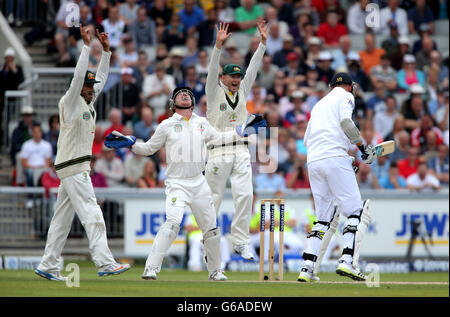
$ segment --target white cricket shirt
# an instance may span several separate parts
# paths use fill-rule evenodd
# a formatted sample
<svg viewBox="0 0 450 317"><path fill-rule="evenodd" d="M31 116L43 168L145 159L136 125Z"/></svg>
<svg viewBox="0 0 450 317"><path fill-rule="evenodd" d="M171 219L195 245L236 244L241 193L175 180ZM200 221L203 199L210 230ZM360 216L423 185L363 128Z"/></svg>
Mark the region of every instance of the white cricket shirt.
<svg viewBox="0 0 450 317"><path fill-rule="evenodd" d="M310 119L308 123L304 139L304 143L307 149L307 163L323 159L328 157L341 156L348 156L348 152L351 145L349 138L345 134L339 123L345 118L352 118L352 114L354 107L354 96L340 87L336 87L318 102L312 109Z"/></svg>
<svg viewBox="0 0 450 317"><path fill-rule="evenodd" d="M209 123L206 119L193 113L189 120L175 112L173 116L161 122L152 137L146 142L138 142L133 145L131 150L136 154L140 154L145 156L152 155L162 147L166 147L166 153L167 167L166 174L168 178L190 178L195 177L201 174L205 168L206 156L206 143L211 142L218 143L222 140L229 143L239 137L235 131L221 132L217 132Z"/></svg>

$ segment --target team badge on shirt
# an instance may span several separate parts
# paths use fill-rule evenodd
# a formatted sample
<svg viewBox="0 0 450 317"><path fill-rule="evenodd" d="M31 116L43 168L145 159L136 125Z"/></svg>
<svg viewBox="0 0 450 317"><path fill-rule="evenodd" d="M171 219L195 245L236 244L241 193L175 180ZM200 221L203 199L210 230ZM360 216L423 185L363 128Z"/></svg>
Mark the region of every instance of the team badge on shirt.
<svg viewBox="0 0 450 317"><path fill-rule="evenodd" d="M178 133L182 131L182 126L181 124L177 124L175 125L174 126L174 131Z"/></svg>
<svg viewBox="0 0 450 317"><path fill-rule="evenodd" d="M221 103L220 106L220 111L226 111L227 110L227 106L226 103Z"/></svg>
<svg viewBox="0 0 450 317"><path fill-rule="evenodd" d="M202 122L199 126L199 131L202 133L205 129L205 127L203 123Z"/></svg>
<svg viewBox="0 0 450 317"><path fill-rule="evenodd" d="M177 199L178 198L174 197L170 200L172 201L172 205L175 205Z"/></svg>
<svg viewBox="0 0 450 317"><path fill-rule="evenodd" d="M90 118L90 113L87 111L83 113L82 116L83 120L88 121Z"/></svg>
<svg viewBox="0 0 450 317"><path fill-rule="evenodd" d="M230 116L229 121L230 122L235 122L237 119L237 115L234 113Z"/></svg>

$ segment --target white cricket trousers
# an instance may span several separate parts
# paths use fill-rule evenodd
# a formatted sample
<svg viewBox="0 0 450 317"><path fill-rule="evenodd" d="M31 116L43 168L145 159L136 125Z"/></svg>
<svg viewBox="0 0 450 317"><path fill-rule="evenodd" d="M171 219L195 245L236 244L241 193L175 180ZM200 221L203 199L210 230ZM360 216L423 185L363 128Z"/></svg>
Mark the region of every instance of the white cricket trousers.
<svg viewBox="0 0 450 317"><path fill-rule="evenodd" d="M155 269L160 272L164 256L175 239L180 227L185 209L188 205L190 207L197 223L203 234L217 227L216 215L210 189L204 176L201 174L191 178L180 179L176 178L169 178L165 180L166 190L166 220L156 235L151 251L146 262L146 266ZM220 257L220 249L215 256Z"/></svg>
<svg viewBox="0 0 450 317"><path fill-rule="evenodd" d="M220 206L224 195L226 184L229 177L230 181L235 210L231 227L231 236L234 246L246 244L250 244L250 237L249 230L251 218L253 194L252 171L250 161L250 155L248 151L232 154L213 156L209 158L205 170L205 175L212 192L212 195L217 216L220 210Z"/></svg>
<svg viewBox="0 0 450 317"><path fill-rule="evenodd" d="M362 209L362 203L361 196L354 171L352 167L352 160L350 156L345 157L341 156L336 156L308 163L308 172L311 190L314 198L316 218L320 221L330 222L334 212L334 202L336 201L341 214L347 217Z"/></svg>
<svg viewBox="0 0 450 317"><path fill-rule="evenodd" d="M88 170L62 179L58 190L58 194L54 212L48 232L45 250L44 254L38 267L39 270L50 272L55 272L61 270L58 266L61 254L70 231L75 212L76 212L86 232L89 242L89 248L92 259L97 268L106 265L116 263L107 244L106 228L102 212L97 202L90 176Z"/></svg>

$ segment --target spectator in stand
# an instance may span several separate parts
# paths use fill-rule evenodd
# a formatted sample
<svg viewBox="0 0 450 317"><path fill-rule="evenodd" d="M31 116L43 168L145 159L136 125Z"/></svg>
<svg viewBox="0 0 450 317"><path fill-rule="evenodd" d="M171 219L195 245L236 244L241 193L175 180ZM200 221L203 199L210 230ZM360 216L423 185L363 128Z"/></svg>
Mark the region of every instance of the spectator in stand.
<svg viewBox="0 0 450 317"><path fill-rule="evenodd" d="M373 174L371 171L371 165L360 163L359 166L359 170L357 174L356 175L356 179L360 189L377 189L381 187L379 186L377 178Z"/></svg>
<svg viewBox="0 0 450 317"><path fill-rule="evenodd" d="M398 86L403 92L408 91L413 84L418 84L423 87L425 86L425 78L424 73L420 70L416 69L416 60L414 55L409 54L405 54L403 60L403 67L398 71L397 76L397 80Z"/></svg>
<svg viewBox="0 0 450 317"><path fill-rule="evenodd" d="M427 133L432 132L435 136L437 146L443 143L442 132L437 127L433 126L434 124L432 117L428 114L424 114L420 119L420 126L411 131L411 145L419 148L421 153L425 151L427 144L427 138L428 140Z"/></svg>
<svg viewBox="0 0 450 317"><path fill-rule="evenodd" d="M125 2L121 3L119 6L119 16L121 20L125 22L125 25L129 27L132 24L137 20L137 14L139 7L136 2L138 1L136 0L125 0Z"/></svg>
<svg viewBox="0 0 450 317"><path fill-rule="evenodd" d="M323 82L328 85L330 83L333 76L335 72L335 70L331 68L331 64L333 60L333 58L330 52L328 51L322 51L318 56L317 62L317 66L319 74L319 76L318 80Z"/></svg>
<svg viewBox="0 0 450 317"><path fill-rule="evenodd" d="M169 99L166 103L165 109L164 112L157 117L157 123L159 124L166 119L170 118L173 114L173 111L171 109Z"/></svg>
<svg viewBox="0 0 450 317"><path fill-rule="evenodd" d="M174 46L180 46L185 44L186 33L183 25L181 22L180 18L177 14L173 14L171 18L170 22L166 27L162 35L162 43L166 44L168 51Z"/></svg>
<svg viewBox="0 0 450 317"><path fill-rule="evenodd" d="M196 67L193 65L189 65L185 70L185 79L181 82L179 86L182 87L190 87L192 90L196 101L197 103L204 94L205 96L205 85L198 77L196 71Z"/></svg>
<svg viewBox="0 0 450 317"><path fill-rule="evenodd" d="M81 52L82 43L82 39L80 31L80 28L76 26L69 27L68 40L68 49L71 60L76 60ZM95 35L95 29L99 29L99 32L103 32L103 27L101 24L97 25L92 18L91 10L90 6L86 5L82 5L80 8L80 12L79 23L84 26L90 26L90 33Z"/></svg>
<svg viewBox="0 0 450 317"><path fill-rule="evenodd" d="M167 0L154 0L151 7L148 11L148 15L156 24L157 39L158 44L162 39L162 35L167 26L170 22L173 15L172 9L167 6Z"/></svg>
<svg viewBox="0 0 450 317"><path fill-rule="evenodd" d="M217 12L218 20L226 23L230 23L230 27L236 29L238 28L238 25L232 25L235 24L235 12L233 8L229 6L229 1L227 0L216 0L215 3L215 8Z"/></svg>
<svg viewBox="0 0 450 317"><path fill-rule="evenodd" d="M198 41L196 37L194 36L189 36L186 41L186 52L184 53L181 65L184 70L185 68L189 66L193 66L198 63Z"/></svg>
<svg viewBox="0 0 450 317"><path fill-rule="evenodd" d="M52 148L53 157L56 157L57 149L57 144L59 135L60 125L59 119L59 115L55 114L50 116L48 124L49 124L49 130L45 133L44 134L43 138L48 142L51 144Z"/></svg>
<svg viewBox="0 0 450 317"><path fill-rule="evenodd" d="M247 101L246 106L248 113L252 113L262 114L264 111L264 104L265 92L264 88L262 88L258 81L255 81L255 82L251 89L251 93L248 98Z"/></svg>
<svg viewBox="0 0 450 317"><path fill-rule="evenodd" d="M373 175L377 180L378 182L383 178L389 176L390 156L388 155L385 156L381 156L370 165L371 167L371 171Z"/></svg>
<svg viewBox="0 0 450 317"><path fill-rule="evenodd" d="M437 105L438 103L437 109L434 115L434 119L436 122L438 127L441 131L445 131L449 129L449 94L448 90L444 92L442 91L441 90L438 94L438 100ZM440 100L443 99L445 100Z"/></svg>
<svg viewBox="0 0 450 317"><path fill-rule="evenodd" d="M413 85L411 88L411 95L410 100L406 100L402 106L401 111L405 119L405 128L409 133L414 129L420 126L420 119L424 114L428 113L427 108L425 104L422 96L425 91L424 88L419 85Z"/></svg>
<svg viewBox="0 0 450 317"><path fill-rule="evenodd" d="M428 99L427 107L430 114L434 116L438 108L438 95L441 95L440 101L443 102L444 89L442 89L440 83L438 82L439 74L439 69L437 65L432 65L429 70L426 81L425 90L426 88L426 95Z"/></svg>
<svg viewBox="0 0 450 317"><path fill-rule="evenodd" d="M297 13L296 14L296 23L289 24L290 26L289 31L291 36L292 35L294 39L295 37L295 45L304 49L306 48L306 43L307 39L305 38L304 25L311 24L312 18L307 10L302 10Z"/></svg>
<svg viewBox="0 0 450 317"><path fill-rule="evenodd" d="M207 50L203 49L198 50L198 63L195 64L196 73L197 73L199 80L206 84L206 77L207 77L209 61L208 54Z"/></svg>
<svg viewBox="0 0 450 317"><path fill-rule="evenodd" d="M389 27L392 23L398 26L398 33L401 35L408 35L408 17L407 13L403 8L399 7L399 0L387 0L387 6L380 10L380 28L376 29L377 33L381 35L389 35Z"/></svg>
<svg viewBox="0 0 450 317"><path fill-rule="evenodd" d="M150 46L148 45L156 46L158 41L157 34L157 29L154 21L147 16L147 12L146 8L140 7L137 12L137 19L130 24L130 28L129 33L133 41L139 50L142 46Z"/></svg>
<svg viewBox="0 0 450 317"><path fill-rule="evenodd" d="M146 164L150 159L141 155L133 153L132 155L128 156L125 160L124 164L125 172L125 182L128 186L132 187L136 187L138 181L143 175L144 168Z"/></svg>
<svg viewBox="0 0 450 317"><path fill-rule="evenodd" d="M195 0L184 0L184 8L177 13L183 26L187 33L191 35L195 33L195 27L200 23L206 19L203 9L197 6Z"/></svg>
<svg viewBox="0 0 450 317"><path fill-rule="evenodd" d="M273 192L278 191L285 191L286 187L285 181L284 177L277 173L276 174L277 166L277 162L271 159L267 164L263 165L259 165L259 173L256 175L254 181L256 191L269 191Z"/></svg>
<svg viewBox="0 0 450 317"><path fill-rule="evenodd" d="M150 62L150 67L155 68L156 64L161 63L165 66L166 70L171 64L171 61L168 50L166 44L162 43L159 43L156 47L156 55L154 59Z"/></svg>
<svg viewBox="0 0 450 317"><path fill-rule="evenodd" d="M142 92L142 87L144 79L147 75L153 73L153 69L150 65L150 60L149 62L147 54L146 52L142 50L138 52L138 61L136 66L132 68L133 72L133 79L135 84L137 85L139 92Z"/></svg>
<svg viewBox="0 0 450 317"><path fill-rule="evenodd" d="M140 188L154 188L159 186L158 183L158 175L155 162L151 159L149 159L145 164L143 170L142 176L138 179L137 183L137 187Z"/></svg>
<svg viewBox="0 0 450 317"><path fill-rule="evenodd" d="M400 175L399 176L398 166L397 162L394 161L390 163L389 168L388 175L383 177L379 180L379 184L381 188L386 189L399 189L406 188L406 182L405 178Z"/></svg>
<svg viewBox="0 0 450 317"><path fill-rule="evenodd" d="M26 186L37 186L41 175L50 167L53 157L52 148L50 143L42 139L43 133L40 124L34 124L32 128L32 138L24 143L21 149L20 156L23 169L26 179Z"/></svg>
<svg viewBox="0 0 450 317"><path fill-rule="evenodd" d="M375 146L378 144L383 142L383 139L381 135L376 131L375 130L373 120L365 119L361 127L361 134L362 140L365 146L370 145ZM357 156L360 156L359 152Z"/></svg>
<svg viewBox="0 0 450 317"><path fill-rule="evenodd" d="M416 61L416 67L421 70L426 72L427 71L429 67L431 62L431 58L430 55L433 50L435 50L434 45L433 39L428 35L427 35L421 38L422 48L419 50L415 53Z"/></svg>
<svg viewBox="0 0 450 317"><path fill-rule="evenodd" d="M268 91L267 93L273 95L276 103L277 103L281 100L280 99L284 97L286 93L285 76L283 71L280 70L276 73L273 85Z"/></svg>
<svg viewBox="0 0 450 317"><path fill-rule="evenodd" d="M396 133L394 138L392 139L394 140L396 144L394 152L390 155L390 160L393 161L399 161L405 159L407 156L407 152L410 146L410 137L408 133L406 130L402 130L397 133ZM400 114L397 118L398 119L403 117ZM389 141L389 137L388 135L388 139ZM395 123L394 126L395 128Z"/></svg>
<svg viewBox="0 0 450 317"><path fill-rule="evenodd" d="M405 159L398 161L399 173L403 177L407 178L412 174L416 172L419 164L419 148L411 146L407 149L407 154Z"/></svg>
<svg viewBox="0 0 450 317"><path fill-rule="evenodd" d="M320 24L317 30L317 36L322 39L325 48L332 49L339 47L339 38L349 33L348 32L347 27L343 24L339 22L339 14L335 11L331 10L326 13L326 22Z"/></svg>
<svg viewBox="0 0 450 317"><path fill-rule="evenodd" d="M385 98L385 102L386 108L382 110L376 112L374 116L374 122L375 130L385 139L393 131L394 123L396 119L399 114L397 110L397 103L395 97L392 95L390 95Z"/></svg>
<svg viewBox="0 0 450 317"><path fill-rule="evenodd" d="M58 59L57 66L62 66L69 65L70 61L70 57L67 45L67 40L69 36L69 26L66 21L68 16L73 10L69 7L74 4L80 5L81 0L71 0L61 3L59 8L55 19L56 29L54 37L55 45L57 49L58 53Z"/></svg>
<svg viewBox="0 0 450 317"><path fill-rule="evenodd" d="M141 139L145 142L149 140L152 134L156 129L157 125L154 121L154 116L153 109L149 106L145 107L141 107L141 114L140 116L141 120L137 122L134 126L134 134L137 138Z"/></svg>
<svg viewBox="0 0 450 317"><path fill-rule="evenodd" d="M110 121L110 125L104 132L104 137L111 133L115 130L121 133L124 127L122 123L122 113L119 109L115 108L114 108L110 110L108 117L109 123Z"/></svg>
<svg viewBox="0 0 450 317"><path fill-rule="evenodd" d="M50 198L50 189L53 188L58 188L60 185L60 180L58 176L56 175L56 171L54 165L54 160L52 160L50 164L50 166L42 175L40 179L38 185L44 187L45 191L45 196L47 199Z"/></svg>
<svg viewBox="0 0 450 317"><path fill-rule="evenodd" d="M259 71L258 77L260 82L261 86L267 90L269 90L273 85L275 78L276 74L279 69L275 64L272 64L272 58L269 54L265 54L263 58L262 65Z"/></svg>
<svg viewBox="0 0 450 317"><path fill-rule="evenodd" d="M435 177L432 173L427 170L427 164L425 159L421 159L419 163L417 168L417 172L414 173L407 177L406 181L408 189L415 191L422 192L436 191L440 190L440 183L437 177Z"/></svg>
<svg viewBox="0 0 450 317"><path fill-rule="evenodd" d="M119 9L117 5L115 6L110 6L108 12L108 18L102 21L103 29L104 27L104 32L109 34L110 46L116 48L120 47L122 43L122 39L126 31L126 23L119 18Z"/></svg>
<svg viewBox="0 0 450 317"><path fill-rule="evenodd" d="M350 33L364 35L366 32L367 28L366 24L366 20L368 13L366 9L370 1L368 0L357 0L349 9L347 15L347 25L349 29Z"/></svg>
<svg viewBox="0 0 450 317"><path fill-rule="evenodd" d="M441 184L445 185L447 188L449 185L449 147L444 144L440 144L438 147L438 151L436 156L429 158L427 162L427 166L431 171L435 177L439 180Z"/></svg>
<svg viewBox="0 0 450 317"><path fill-rule="evenodd" d="M370 74L370 80L373 87L378 87L376 86L381 85L388 90L392 92L395 92L397 88L397 73L395 69L391 66L391 62L387 54L381 55L381 61L380 65L378 65L372 68Z"/></svg>
<svg viewBox="0 0 450 317"><path fill-rule="evenodd" d="M171 75L174 79L175 81L175 85L178 86L181 84L184 79L184 66L183 68L182 63L184 56L184 51L180 48L173 47L170 51L169 57L170 55L171 64L169 68L167 68L167 74Z"/></svg>
<svg viewBox="0 0 450 317"><path fill-rule="evenodd" d="M264 13L261 7L257 4L255 0L241 0L241 6L235 10L235 21L239 24L239 28L244 32L252 35L255 33L257 20L264 17Z"/></svg>
<svg viewBox="0 0 450 317"><path fill-rule="evenodd" d="M308 66L306 70L306 76L305 80L299 83L300 89L303 93L309 96L308 98L315 94L317 86L319 75L319 74L318 70L316 66L312 66L312 67Z"/></svg>
<svg viewBox="0 0 450 317"><path fill-rule="evenodd" d="M434 16L426 2L426 0L416 0L415 3L416 5L411 8L408 12L408 25L410 34L415 34L420 32L420 25L423 23L428 24L432 34L434 33Z"/></svg>
<svg viewBox="0 0 450 317"><path fill-rule="evenodd" d="M371 90L371 84L369 76L363 70L359 54L355 52L350 52L347 57L347 70L354 82L358 84L361 92L366 92Z"/></svg>
<svg viewBox="0 0 450 317"><path fill-rule="evenodd" d="M332 61L331 67L336 70L340 68L342 69L343 68L347 67L347 57L351 54L358 54L355 52L350 50L351 46L351 40L349 36L348 35L344 35L339 38L339 47L332 51L333 59L333 63Z"/></svg>
<svg viewBox="0 0 450 317"><path fill-rule="evenodd" d="M283 42L282 49L277 51L272 57L273 59L273 64L280 68L284 67L287 64L286 59L288 54L292 52L293 52L294 46L294 39L292 35L288 34L286 34L283 38Z"/></svg>
<svg viewBox="0 0 450 317"><path fill-rule="evenodd" d="M317 66L316 62L318 59L321 52L322 45L322 41L318 37L314 36L308 39L307 44L307 50L305 63L310 67Z"/></svg>
<svg viewBox="0 0 450 317"><path fill-rule="evenodd" d="M34 118L35 112L31 106L23 106L21 110L21 116L22 118L19 122L16 128L13 130L11 138L10 158L13 166L17 165L16 164L17 154L21 151L22 145L32 137L31 135L32 127L35 125L39 124Z"/></svg>
<svg viewBox="0 0 450 317"><path fill-rule="evenodd" d="M215 27L217 22L219 21L217 15L217 10L213 8L207 11L207 19L201 22L195 26L196 31L198 35L198 47L202 48L202 47L214 45L215 41ZM222 21L224 20L219 20Z"/></svg>
<svg viewBox="0 0 450 317"><path fill-rule="evenodd" d="M108 17L108 9L109 3L108 5L108 0L97 0L95 5L93 7L92 11L94 19L96 24L99 25L103 22L102 21Z"/></svg>
<svg viewBox="0 0 450 317"><path fill-rule="evenodd" d="M297 122L297 116L300 114L305 114L304 111L304 106L305 96L303 92L301 90L297 89L297 90L293 91L289 99L293 106L293 109L287 112L285 116L286 126L290 127L296 124Z"/></svg>
<svg viewBox="0 0 450 317"><path fill-rule="evenodd" d="M24 77L22 68L20 65L16 65L15 60L15 52L12 47L8 47L4 53L4 63L0 71L0 125L1 131L7 131L7 127L3 127L3 121L9 121L7 117L3 120L4 109L5 105L4 95L5 91L10 90L18 90L19 85L24 81ZM2 144L3 138L0 138L0 145Z"/></svg>
<svg viewBox="0 0 450 317"><path fill-rule="evenodd" d="M277 160L278 164L278 171L285 175L292 169L292 165L290 159L288 148L288 144L290 136L290 134L288 130L284 128L278 128L278 136L273 136L270 140L269 151L269 155L268 155L271 160Z"/></svg>
<svg viewBox="0 0 450 317"><path fill-rule="evenodd" d="M115 156L115 151L104 146L102 153L102 157L98 159L95 163L95 171L104 175L107 181L108 187L120 187L124 178L124 167L123 163L120 159Z"/></svg>
<svg viewBox="0 0 450 317"><path fill-rule="evenodd" d="M130 120L133 124L137 119L136 111L140 103L139 90L138 86L133 82L133 69L128 67L121 69L122 81L122 124L126 124Z"/></svg>
<svg viewBox="0 0 450 317"><path fill-rule="evenodd" d="M439 75L439 79L438 80L442 89L446 89L448 92L449 84L449 70L448 66L443 63L442 60L440 52L436 50L433 50L430 54L430 63L429 68L436 66L440 69Z"/></svg>
<svg viewBox="0 0 450 317"><path fill-rule="evenodd" d="M94 188L104 188L108 187L108 184L104 175L101 173L95 170L95 165L97 160L98 159L94 156L91 161L90 166L90 176L92 184Z"/></svg>
<svg viewBox="0 0 450 317"><path fill-rule="evenodd" d="M406 36L400 36L398 40L398 49L390 55L391 61L391 65L394 69L398 71L402 68L403 64L403 60L405 55L410 54L410 47L411 47L409 38Z"/></svg>
<svg viewBox="0 0 450 317"><path fill-rule="evenodd" d="M387 52L382 48L377 48L376 45L375 37L373 33L367 33L365 37L365 50L360 51L359 53L362 63L363 68L366 74L370 74L372 67L379 65L381 62L381 56Z"/></svg>
<svg viewBox="0 0 450 317"><path fill-rule="evenodd" d="M268 55L272 56L277 52L283 49L283 39L281 34L280 33L280 29L279 24L276 22L270 25L269 34L267 41L267 48L266 50Z"/></svg>
<svg viewBox="0 0 450 317"><path fill-rule="evenodd" d="M119 56L119 63L121 67L135 67L138 63L138 54L136 50L135 45L133 41L130 37L127 37L123 39L124 52L120 53Z"/></svg>
<svg viewBox="0 0 450 317"><path fill-rule="evenodd" d="M273 7L277 10L277 16L280 21L284 21L285 22L289 25L291 25L295 23L294 16L293 14L294 10L292 3L288 3L282 0L272 0L271 3Z"/></svg>
<svg viewBox="0 0 450 317"><path fill-rule="evenodd" d="M294 83L298 86L300 82L304 81L305 77L306 70L306 66L300 56L294 52L289 52L286 57L287 65L280 69L285 73L285 83L287 84Z"/></svg>
<svg viewBox="0 0 450 317"><path fill-rule="evenodd" d="M432 45L434 50L438 49L437 48L437 45L435 41L430 37L434 34L432 34L430 28L428 24L421 24L419 28L419 32L420 31L417 35L419 36L413 43L411 52L414 56L415 55L423 48L423 43L422 39L427 38L431 38Z"/></svg>
<svg viewBox="0 0 450 317"><path fill-rule="evenodd" d="M399 38L398 25L395 23L389 23L389 35L381 42L381 46L385 51L388 58L390 58L398 51L399 47Z"/></svg>
<svg viewBox="0 0 450 317"><path fill-rule="evenodd" d="M91 53L89 57L89 61L88 68L97 68L101 59L103 50L103 48L101 44L97 39L93 39L91 42Z"/></svg>
<svg viewBox="0 0 450 317"><path fill-rule="evenodd" d="M271 27L275 24L277 24L279 29L279 33L281 37L289 33L289 26L285 21L281 20L279 20L278 15L278 9L272 6L268 6L266 9L265 14L265 18L264 16L265 21L271 25Z"/></svg>
<svg viewBox="0 0 450 317"><path fill-rule="evenodd" d="M294 164L293 171L289 173L287 173L286 178L286 187L292 189L296 190L297 189L301 189L310 188L309 180L307 170L305 165L305 161L297 158Z"/></svg>
<svg viewBox="0 0 450 317"><path fill-rule="evenodd" d="M104 146L104 134L105 136L103 129L100 125L96 125L96 126L94 134L94 138L92 152L92 156L96 158L100 157L102 155L102 151Z"/></svg>
<svg viewBox="0 0 450 317"><path fill-rule="evenodd" d="M194 108L194 114L195 112L198 116L206 118L207 103L206 96L207 95L203 95L199 100L198 103L198 107Z"/></svg>
<svg viewBox="0 0 450 317"><path fill-rule="evenodd" d="M143 89L142 93L144 100L151 104L155 111L155 115L158 116L163 113L167 102L176 86L173 76L166 73L166 68L163 62L159 62L155 67L155 73L150 75L146 76L143 83Z"/></svg>

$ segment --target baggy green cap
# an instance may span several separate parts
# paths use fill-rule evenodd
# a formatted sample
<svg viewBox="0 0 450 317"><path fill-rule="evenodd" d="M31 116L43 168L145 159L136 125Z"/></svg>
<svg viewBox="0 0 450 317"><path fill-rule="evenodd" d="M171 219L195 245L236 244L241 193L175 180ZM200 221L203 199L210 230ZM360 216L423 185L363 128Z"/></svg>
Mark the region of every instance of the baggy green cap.
<svg viewBox="0 0 450 317"><path fill-rule="evenodd" d="M229 75L240 74L242 79L245 75L245 73L239 65L235 64L228 64L223 67L222 75Z"/></svg>

